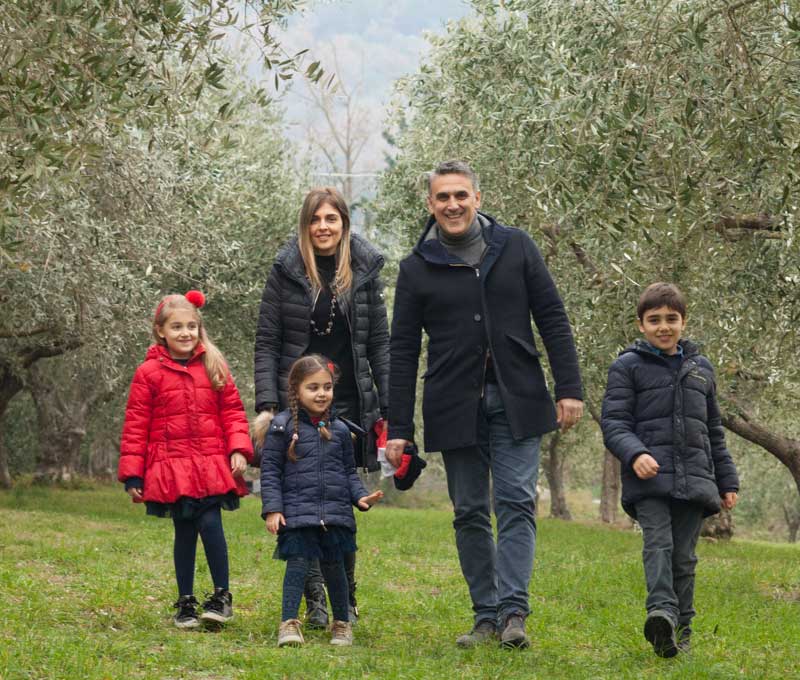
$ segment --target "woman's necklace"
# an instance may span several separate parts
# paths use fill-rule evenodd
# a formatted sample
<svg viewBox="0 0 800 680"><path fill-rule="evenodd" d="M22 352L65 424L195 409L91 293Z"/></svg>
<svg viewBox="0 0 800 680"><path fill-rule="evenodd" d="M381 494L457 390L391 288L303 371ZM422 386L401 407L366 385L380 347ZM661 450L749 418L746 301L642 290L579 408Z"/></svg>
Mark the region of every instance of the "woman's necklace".
<svg viewBox="0 0 800 680"><path fill-rule="evenodd" d="M318 336L323 337L331 334L333 328L335 315L335 307L337 300L335 293L331 292L330 308L330 312L328 320L324 330L320 330L317 326L313 318L313 313L310 319L311 331ZM317 300L319 300L319 296Z"/></svg>

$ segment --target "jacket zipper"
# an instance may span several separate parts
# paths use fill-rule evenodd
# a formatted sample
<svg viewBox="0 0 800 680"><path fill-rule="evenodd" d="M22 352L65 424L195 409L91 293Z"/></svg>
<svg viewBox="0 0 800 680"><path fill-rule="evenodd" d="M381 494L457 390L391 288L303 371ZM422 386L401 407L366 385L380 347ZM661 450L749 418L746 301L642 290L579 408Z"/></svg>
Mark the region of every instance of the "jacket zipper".
<svg viewBox="0 0 800 680"><path fill-rule="evenodd" d="M318 442L319 452L318 461L319 480L321 493L320 512L320 523L321 527L324 531L328 531L324 521L324 510L326 497L323 470L324 444L322 436L318 430Z"/></svg>

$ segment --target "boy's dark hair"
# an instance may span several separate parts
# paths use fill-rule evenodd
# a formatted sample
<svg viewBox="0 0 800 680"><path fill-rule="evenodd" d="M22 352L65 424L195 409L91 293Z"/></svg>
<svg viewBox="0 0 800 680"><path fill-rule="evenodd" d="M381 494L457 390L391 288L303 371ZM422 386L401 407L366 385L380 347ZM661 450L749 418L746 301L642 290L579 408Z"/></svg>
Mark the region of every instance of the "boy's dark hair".
<svg viewBox="0 0 800 680"><path fill-rule="evenodd" d="M661 282L657 282L650 285L644 290L639 299L637 307L637 317L641 321L648 310L665 306L679 313L684 319L686 316L686 300L684 295L676 285L669 283Z"/></svg>

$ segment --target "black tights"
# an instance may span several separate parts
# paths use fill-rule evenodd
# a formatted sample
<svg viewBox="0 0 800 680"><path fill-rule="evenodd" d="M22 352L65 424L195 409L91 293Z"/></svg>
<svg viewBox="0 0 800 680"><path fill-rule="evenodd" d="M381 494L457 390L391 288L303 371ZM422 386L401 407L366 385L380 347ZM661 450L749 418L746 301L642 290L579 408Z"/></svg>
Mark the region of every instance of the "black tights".
<svg viewBox="0 0 800 680"><path fill-rule="evenodd" d="M173 554L177 583L180 596L193 594L193 588L197 540L199 534L202 540L214 587L229 590L229 571L227 546L222 524L221 510L218 506L209 509L195 519L184 520L173 517L175 531L174 550Z"/></svg>
<svg viewBox="0 0 800 680"><path fill-rule="evenodd" d="M282 620L296 619L303 594L305 581L311 560L301 557L291 557L287 561L283 587L282 612ZM334 619L341 621L349 621L348 604L348 586L344 561L328 562L320 560L319 564L327 586Z"/></svg>

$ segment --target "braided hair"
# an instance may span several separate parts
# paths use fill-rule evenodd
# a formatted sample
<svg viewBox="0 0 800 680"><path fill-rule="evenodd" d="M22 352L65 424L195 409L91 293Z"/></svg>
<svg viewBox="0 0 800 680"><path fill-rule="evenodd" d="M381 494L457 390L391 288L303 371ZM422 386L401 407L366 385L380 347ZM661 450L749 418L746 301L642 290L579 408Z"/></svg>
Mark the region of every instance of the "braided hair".
<svg viewBox="0 0 800 680"><path fill-rule="evenodd" d="M334 385L338 377L338 370L334 363L320 354L312 354L300 358L293 363L290 369L288 379L288 400L292 418L293 434L287 452L287 457L290 462L297 462L296 445L299 436L299 411L300 405L299 394L299 387L307 377L321 370L328 372ZM330 405L321 417L318 429L321 437L327 441L332 440L332 434L329 428L330 422Z"/></svg>

